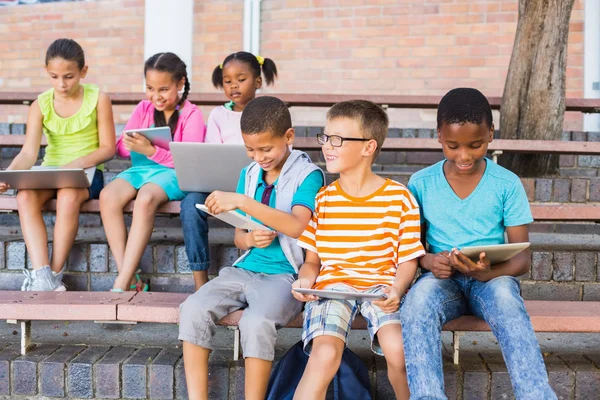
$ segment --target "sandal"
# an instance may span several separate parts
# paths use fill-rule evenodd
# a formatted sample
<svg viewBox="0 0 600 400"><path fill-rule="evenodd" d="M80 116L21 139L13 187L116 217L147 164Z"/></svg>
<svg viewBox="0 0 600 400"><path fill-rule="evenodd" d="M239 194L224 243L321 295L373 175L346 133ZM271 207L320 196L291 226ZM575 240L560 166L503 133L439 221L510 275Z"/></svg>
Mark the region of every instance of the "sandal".
<svg viewBox="0 0 600 400"><path fill-rule="evenodd" d="M141 279L139 275L139 270L135 273L136 283L135 285L131 285L130 288L131 290L135 290L138 292L147 292L148 290L148 284L144 283Z"/></svg>

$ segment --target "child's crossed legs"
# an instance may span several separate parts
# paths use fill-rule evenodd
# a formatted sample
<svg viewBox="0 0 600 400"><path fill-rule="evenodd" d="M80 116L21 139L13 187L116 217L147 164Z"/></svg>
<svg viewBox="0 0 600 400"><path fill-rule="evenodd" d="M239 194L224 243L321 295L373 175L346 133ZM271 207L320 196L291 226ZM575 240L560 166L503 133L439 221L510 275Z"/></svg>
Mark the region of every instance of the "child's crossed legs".
<svg viewBox="0 0 600 400"><path fill-rule="evenodd" d="M304 311L303 338L305 350L310 352L309 361L295 394L294 399L300 400L309 399L325 399L327 388L337 372L339 368L351 325L358 312L368 321L368 328L371 339L371 348L376 354L385 356L388 369L388 378L398 399L408 399L409 395L405 368L401 326L399 312L386 313L370 302L360 302L345 300L323 299L307 303ZM381 286L367 291L371 293L381 293ZM342 286L340 290L348 290L348 286ZM338 289L335 287L327 289Z"/></svg>

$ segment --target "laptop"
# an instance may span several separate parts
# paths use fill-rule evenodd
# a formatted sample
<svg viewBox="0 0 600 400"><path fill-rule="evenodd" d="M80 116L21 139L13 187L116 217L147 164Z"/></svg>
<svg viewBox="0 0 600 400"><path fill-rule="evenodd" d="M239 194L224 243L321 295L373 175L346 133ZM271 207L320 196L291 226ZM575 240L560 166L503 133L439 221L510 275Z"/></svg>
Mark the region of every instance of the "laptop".
<svg viewBox="0 0 600 400"><path fill-rule="evenodd" d="M13 189L23 190L24 189L49 189L72 188L86 188L90 187L96 167L85 169L61 169L57 167L44 167L36 166L29 170L11 170L0 171L0 182L5 182Z"/></svg>
<svg viewBox="0 0 600 400"><path fill-rule="evenodd" d="M245 167L250 164L252 160L248 158L245 146L237 144L217 144L186 142L170 142L170 148L180 190L191 192L204 192L209 193L217 190L232 192L236 190L241 171Z"/></svg>

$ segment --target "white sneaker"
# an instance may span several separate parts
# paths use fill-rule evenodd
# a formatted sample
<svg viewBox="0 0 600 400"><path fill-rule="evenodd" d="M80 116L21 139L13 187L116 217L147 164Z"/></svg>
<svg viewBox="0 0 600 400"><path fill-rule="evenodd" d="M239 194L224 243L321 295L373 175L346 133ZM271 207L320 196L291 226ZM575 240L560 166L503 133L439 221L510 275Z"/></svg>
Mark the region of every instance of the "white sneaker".
<svg viewBox="0 0 600 400"><path fill-rule="evenodd" d="M53 273L49 266L45 266L41 268L33 271L23 270L26 277L21 290L24 291L66 291L65 287L57 277Z"/></svg>

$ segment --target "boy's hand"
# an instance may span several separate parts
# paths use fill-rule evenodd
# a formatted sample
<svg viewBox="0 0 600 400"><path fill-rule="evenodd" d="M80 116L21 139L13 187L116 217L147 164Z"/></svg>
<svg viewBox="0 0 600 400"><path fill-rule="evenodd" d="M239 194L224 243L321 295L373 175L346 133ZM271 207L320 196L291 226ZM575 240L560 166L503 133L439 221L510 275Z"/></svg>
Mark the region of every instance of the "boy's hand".
<svg viewBox="0 0 600 400"><path fill-rule="evenodd" d="M214 191L209 195L205 201L205 205L211 213L218 214L222 212L231 211L239 208L244 196L238 193L230 192Z"/></svg>
<svg viewBox="0 0 600 400"><path fill-rule="evenodd" d="M429 254L424 257L430 257L429 264L429 269L437 279L448 279L454 273L454 269L449 258L450 253L446 251L436 254Z"/></svg>
<svg viewBox="0 0 600 400"><path fill-rule="evenodd" d="M6 192L10 187L7 183L3 182L0 182L0 194Z"/></svg>
<svg viewBox="0 0 600 400"><path fill-rule="evenodd" d="M392 285L393 286L386 286L381 290L387 295L387 299L374 301L372 303L377 306L386 313L392 313L398 311L400 305L401 295L400 291L397 287Z"/></svg>
<svg viewBox="0 0 600 400"><path fill-rule="evenodd" d="M304 278L297 279L292 285L292 294L294 298L298 300L303 302L314 301L319 299L319 297L314 295L307 295L296 292L293 288L304 288L309 289L313 287L309 280Z"/></svg>
<svg viewBox="0 0 600 400"><path fill-rule="evenodd" d="M248 248L254 247L259 248L264 248L270 245L277 236L277 232L270 230L254 230L246 234L245 239L245 243Z"/></svg>
<svg viewBox="0 0 600 400"><path fill-rule="evenodd" d="M122 142L125 148L129 151L133 151L144 155L150 157L154 155L156 151L155 147L152 144L146 137L134 131L131 136L124 134Z"/></svg>
<svg viewBox="0 0 600 400"><path fill-rule="evenodd" d="M474 278L480 280L482 280L478 278L483 278L484 275L491 270L491 261L487 257L485 252L481 252L479 256L479 260L476 262L472 261L470 258L463 254L457 249L453 249L450 256L450 259L454 267L466 275Z"/></svg>

